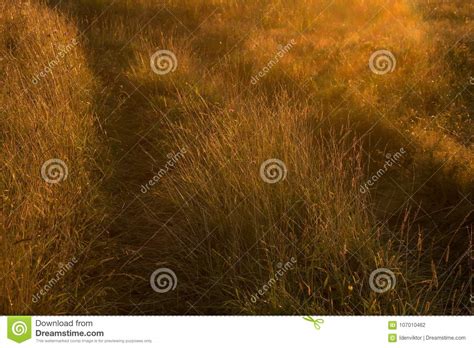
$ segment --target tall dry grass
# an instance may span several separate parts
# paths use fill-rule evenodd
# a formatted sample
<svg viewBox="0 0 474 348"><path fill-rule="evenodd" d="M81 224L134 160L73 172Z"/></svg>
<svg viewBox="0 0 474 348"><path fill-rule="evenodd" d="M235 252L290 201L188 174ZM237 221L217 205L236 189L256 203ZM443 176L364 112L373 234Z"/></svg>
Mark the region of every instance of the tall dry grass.
<svg viewBox="0 0 474 348"><path fill-rule="evenodd" d="M456 314L469 312L469 240L472 229L472 129L468 80L472 5L460 0L461 7L422 1L254 1L137 1L81 0L36 2L15 8L4 4L2 28L3 75L11 82L1 96L8 115L5 152L13 160L19 139L25 139L18 160L7 161L5 198L14 201L7 210L2 259L8 279L4 312L72 313L195 313ZM38 87L24 84L55 54L54 46L81 32L78 48ZM31 304L30 297L53 274L56 263L80 254L76 268L38 304ZM69 179L58 186L45 185L38 172L43 160L58 156L71 163ZM176 291L158 295L150 289L149 276L158 266L172 268L179 278ZM373 75L366 65L371 54L381 48L392 50L397 58L396 72L382 76ZM387 153L395 153L403 146L408 154L380 180L368 195L358 189L384 163ZM159 77L150 70L150 56L158 49L172 50L179 61L175 72ZM370 290L368 277L377 267L391 268L398 280L394 290L380 295ZM260 164L271 157L284 161L288 170L286 179L271 186L260 179ZM139 187L149 181L168 160L167 154L185 148L187 154L144 195ZM294 257L297 265L255 302L251 297L278 272L278 265ZM268 64L279 48L294 39L297 43L255 86L250 78ZM25 195L35 198L16 210ZM9 260L30 259L13 267ZM26 90L26 96L10 91Z"/></svg>
<svg viewBox="0 0 474 348"><path fill-rule="evenodd" d="M0 39L2 90L0 94L2 141L2 170L1 174L3 207L2 211L1 254L1 279L0 312L5 313L32 312L33 306L37 312L65 313L75 307L84 290L81 275L91 264L82 257L90 240L100 231L100 226L105 216L106 207L100 189L91 189L101 175L104 150L99 139L95 116L92 111L93 97L92 91L97 87L81 47L74 47L48 75L37 83L33 82L34 76L43 71L47 63L57 57L60 51L78 36L77 29L62 16L41 4L31 4L25 1L1 4ZM42 179L41 170L43 163L54 158L62 159L68 167L68 178L59 185L49 184ZM54 277L63 264L67 264L74 257L82 261L66 277L42 298L38 304L34 304L32 297ZM97 247L103 243L100 239L95 242Z"/></svg>

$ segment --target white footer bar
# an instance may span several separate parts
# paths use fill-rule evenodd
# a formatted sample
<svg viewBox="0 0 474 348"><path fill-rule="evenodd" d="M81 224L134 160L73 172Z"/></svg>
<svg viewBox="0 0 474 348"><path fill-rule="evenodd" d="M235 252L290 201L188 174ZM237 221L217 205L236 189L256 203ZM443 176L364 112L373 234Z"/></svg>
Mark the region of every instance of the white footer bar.
<svg viewBox="0 0 474 348"><path fill-rule="evenodd" d="M72 347L77 346L98 347L230 347L240 348L245 347L347 347L351 346L371 348L409 346L452 347L474 347L474 320L472 316L322 316L312 315L307 317L299 316L22 316L0 317L0 347L28 347L32 346L53 347Z"/></svg>

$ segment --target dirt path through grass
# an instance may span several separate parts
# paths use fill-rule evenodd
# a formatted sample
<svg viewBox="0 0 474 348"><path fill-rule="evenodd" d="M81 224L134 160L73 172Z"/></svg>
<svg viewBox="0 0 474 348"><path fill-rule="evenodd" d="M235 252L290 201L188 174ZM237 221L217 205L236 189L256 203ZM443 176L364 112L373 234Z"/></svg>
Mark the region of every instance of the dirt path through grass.
<svg viewBox="0 0 474 348"><path fill-rule="evenodd" d="M153 19L154 12L133 14L126 12L119 3L107 7L105 2L96 6L90 2L89 6L78 6L61 4L56 8L77 23L80 31L84 33L81 42L86 50L89 65L101 87L101 91L96 95L95 108L99 122L109 148L109 162L107 167L113 169L105 174L99 187L109 196L110 214L103 237L114 241L115 250L109 259L102 265L98 276L102 284L102 289L114 289L109 292L107 308L90 308L87 298L77 307L79 311L86 309L88 313L111 311L121 313L142 314L145 307L149 313L161 306L152 304L148 299L153 297L148 280L151 271L156 268L158 237L157 233L165 219L164 211L153 211L147 206L146 197L140 190L155 174L166 157L165 151L161 156L156 150L150 151L150 136L159 136L160 117L165 117L166 110L158 110L147 97L142 84L129 78L130 67L136 57L132 45L143 28L142 23ZM134 24L137 31L129 30L122 36L110 32L110 28ZM144 115L153 113L157 118L155 124L150 124ZM161 296L159 301L166 301L166 296ZM55 7L56 2L52 2L50 6Z"/></svg>

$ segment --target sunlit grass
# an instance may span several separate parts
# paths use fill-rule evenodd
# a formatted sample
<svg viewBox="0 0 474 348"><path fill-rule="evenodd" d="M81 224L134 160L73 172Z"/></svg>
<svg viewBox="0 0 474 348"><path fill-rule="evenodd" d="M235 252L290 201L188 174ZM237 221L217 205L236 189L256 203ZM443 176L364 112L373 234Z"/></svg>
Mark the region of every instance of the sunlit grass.
<svg viewBox="0 0 474 348"><path fill-rule="evenodd" d="M459 314L468 312L469 265L468 260L469 234L472 230L472 124L469 119L472 106L469 65L472 61L470 5L467 1L447 2L370 0L349 1L149 1L80 0L23 2L20 6L2 4L0 22L0 74L4 82L0 95L5 168L2 172L5 225L0 238L3 285L0 306L2 313L194 313ZM175 293L157 294L150 289L148 276L162 264L175 270L180 281ZM46 185L39 172L43 161L61 157L69 166L68 180L58 185ZM360 185L383 165L388 153L396 153L403 146L408 154L377 183L370 193L360 193ZM397 286L385 295L372 292L367 281L372 271L380 267L392 269L397 278ZM152 73L149 58L158 48L173 51L179 63L175 72L161 76ZM56 272L59 262L66 263L75 256L80 263L37 304L30 299ZM263 182L258 172L262 162L270 158L282 159L288 170L286 179L274 185ZM186 156L146 194L140 194L140 186L150 180L167 159L167 154L186 147ZM396 69L387 75L376 75L367 67L371 54L380 49L390 50L396 58ZM298 263L261 300L252 303L251 296L277 272L277 265L294 257ZM75 36L80 44L47 76L35 86L30 80ZM254 85L250 80L292 39L296 44Z"/></svg>

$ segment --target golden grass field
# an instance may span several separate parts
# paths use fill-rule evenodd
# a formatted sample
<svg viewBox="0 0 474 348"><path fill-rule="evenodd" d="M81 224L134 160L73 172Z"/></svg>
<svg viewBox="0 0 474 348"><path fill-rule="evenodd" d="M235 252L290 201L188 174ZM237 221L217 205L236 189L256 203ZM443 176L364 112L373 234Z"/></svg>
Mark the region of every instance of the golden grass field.
<svg viewBox="0 0 474 348"><path fill-rule="evenodd" d="M474 158L472 113L474 104L473 2L466 0L253 0L11 0L0 3L0 120L2 148L2 224L0 238L0 314L331 314L335 315L406 314L470 315L473 303L472 285L474 220ZM149 280L159 268L168 268L176 278L171 280L174 288L156 292ZM151 58L159 49L172 53L171 61L158 62ZM371 57L383 49L387 59L371 65ZM63 161L49 172L43 170L50 159ZM381 268L389 270L388 277L372 281ZM265 160L277 165L264 172Z"/></svg>

